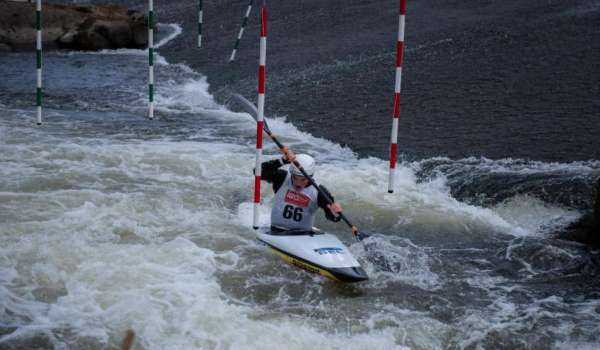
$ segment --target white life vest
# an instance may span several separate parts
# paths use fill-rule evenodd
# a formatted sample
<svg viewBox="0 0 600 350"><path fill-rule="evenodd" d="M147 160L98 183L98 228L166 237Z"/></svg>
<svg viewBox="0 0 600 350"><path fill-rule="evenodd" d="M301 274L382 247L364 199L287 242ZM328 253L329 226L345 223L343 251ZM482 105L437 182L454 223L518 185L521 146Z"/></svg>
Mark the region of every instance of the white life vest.
<svg viewBox="0 0 600 350"><path fill-rule="evenodd" d="M275 194L274 198L273 207L271 213L271 225L285 229L292 229L311 230L314 225L314 218L315 214L318 209L318 190L313 186L309 186L300 190L295 189L293 185L290 173L289 172L281 186Z"/></svg>

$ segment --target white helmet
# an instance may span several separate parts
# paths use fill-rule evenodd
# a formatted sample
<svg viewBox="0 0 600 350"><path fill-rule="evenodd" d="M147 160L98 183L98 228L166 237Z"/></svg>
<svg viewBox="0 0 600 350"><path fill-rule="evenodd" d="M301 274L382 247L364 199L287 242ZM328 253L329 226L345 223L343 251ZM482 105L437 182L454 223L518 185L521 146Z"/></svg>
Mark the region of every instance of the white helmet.
<svg viewBox="0 0 600 350"><path fill-rule="evenodd" d="M315 163L314 158L309 155L305 154L300 154L296 156L296 160L302 167L307 174L312 177L314 175ZM292 175L300 176L304 176L302 173L295 165L291 164L289 170Z"/></svg>

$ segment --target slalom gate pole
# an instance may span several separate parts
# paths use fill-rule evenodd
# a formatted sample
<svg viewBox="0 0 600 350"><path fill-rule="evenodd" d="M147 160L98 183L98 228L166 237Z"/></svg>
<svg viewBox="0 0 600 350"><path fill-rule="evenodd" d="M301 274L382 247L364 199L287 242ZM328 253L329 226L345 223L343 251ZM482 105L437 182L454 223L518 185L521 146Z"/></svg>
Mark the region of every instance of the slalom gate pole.
<svg viewBox="0 0 600 350"><path fill-rule="evenodd" d="M397 144L398 132L398 127L400 116L400 97L402 73L402 67L404 52L404 36L405 26L406 4L406 0L400 0L398 35L396 49L396 67L395 84L394 105L393 120L391 133L389 170L388 193L393 193L394 189L395 173L397 161L397 154L398 148Z"/></svg>
<svg viewBox="0 0 600 350"><path fill-rule="evenodd" d="M148 43L149 65L149 112L148 116L150 120L154 119L154 45L153 41L154 31L154 22L153 0L149 0L148 5Z"/></svg>
<svg viewBox="0 0 600 350"><path fill-rule="evenodd" d="M198 46L200 49L202 42L202 35L203 15L203 0L198 0Z"/></svg>
<svg viewBox="0 0 600 350"><path fill-rule="evenodd" d="M41 19L41 13L42 9L41 0L36 0L36 31L37 29L36 38L36 57L37 77L36 94L37 116L37 125L42 125L42 42Z"/></svg>
<svg viewBox="0 0 600 350"><path fill-rule="evenodd" d="M235 59L236 53L238 48L246 26L248 21L249 15L251 11L253 3L253 0L250 0L243 20L241 26L240 30L233 49L232 53L230 57L229 62L233 62Z"/></svg>
<svg viewBox="0 0 600 350"><path fill-rule="evenodd" d="M258 109L257 118L256 141L256 155L254 193L254 203L253 228L258 230L259 220L260 190L262 154L262 144L264 112L266 73L265 69L266 61L267 25L267 12L266 5L263 4L260 13L261 26L260 39L260 54L259 61L258 84Z"/></svg>

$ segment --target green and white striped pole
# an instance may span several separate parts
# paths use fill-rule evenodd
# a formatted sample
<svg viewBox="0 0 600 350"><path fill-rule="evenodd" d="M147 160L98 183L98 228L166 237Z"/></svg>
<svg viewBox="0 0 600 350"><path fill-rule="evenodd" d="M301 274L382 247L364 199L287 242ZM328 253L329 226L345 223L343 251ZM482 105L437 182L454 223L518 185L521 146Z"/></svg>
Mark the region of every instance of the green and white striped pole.
<svg viewBox="0 0 600 350"><path fill-rule="evenodd" d="M235 59L236 53L238 48L246 26L253 3L253 0L250 0L241 27L232 52L229 62L233 62Z"/></svg>
<svg viewBox="0 0 600 350"><path fill-rule="evenodd" d="M36 93L37 113L37 125L42 125L42 43L41 20L41 12L42 8L41 4L41 0L37 0L36 7L36 28L37 32L36 47L36 54L37 76L37 89Z"/></svg>
<svg viewBox="0 0 600 350"><path fill-rule="evenodd" d="M198 46L200 49L202 42L202 34L203 14L203 0L198 0Z"/></svg>
<svg viewBox="0 0 600 350"><path fill-rule="evenodd" d="M149 5L148 14L148 41L149 63L149 116L148 114L150 120L154 119L154 49L153 45L154 23L153 0L149 0L148 7Z"/></svg>

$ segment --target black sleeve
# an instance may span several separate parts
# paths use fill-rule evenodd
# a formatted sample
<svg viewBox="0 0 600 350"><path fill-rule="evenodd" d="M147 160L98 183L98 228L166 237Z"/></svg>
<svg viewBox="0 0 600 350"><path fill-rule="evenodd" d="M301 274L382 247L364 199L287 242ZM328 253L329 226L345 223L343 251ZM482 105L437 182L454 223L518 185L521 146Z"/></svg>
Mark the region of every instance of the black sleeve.
<svg viewBox="0 0 600 350"><path fill-rule="evenodd" d="M331 221L336 222L340 221L341 217L339 216L335 216L327 206L329 204L334 202L334 199L330 192L323 186L319 184L319 188L323 191L321 192L319 192L317 200L318 204L318 206L322 208L324 210L326 218L327 219ZM323 192L324 192L328 198L325 197L322 193Z"/></svg>
<svg viewBox="0 0 600 350"><path fill-rule="evenodd" d="M281 186L287 175L285 170L281 170L280 167L286 163L280 159L274 159L272 160L263 162L261 165L261 179L268 182L272 184L275 193Z"/></svg>

